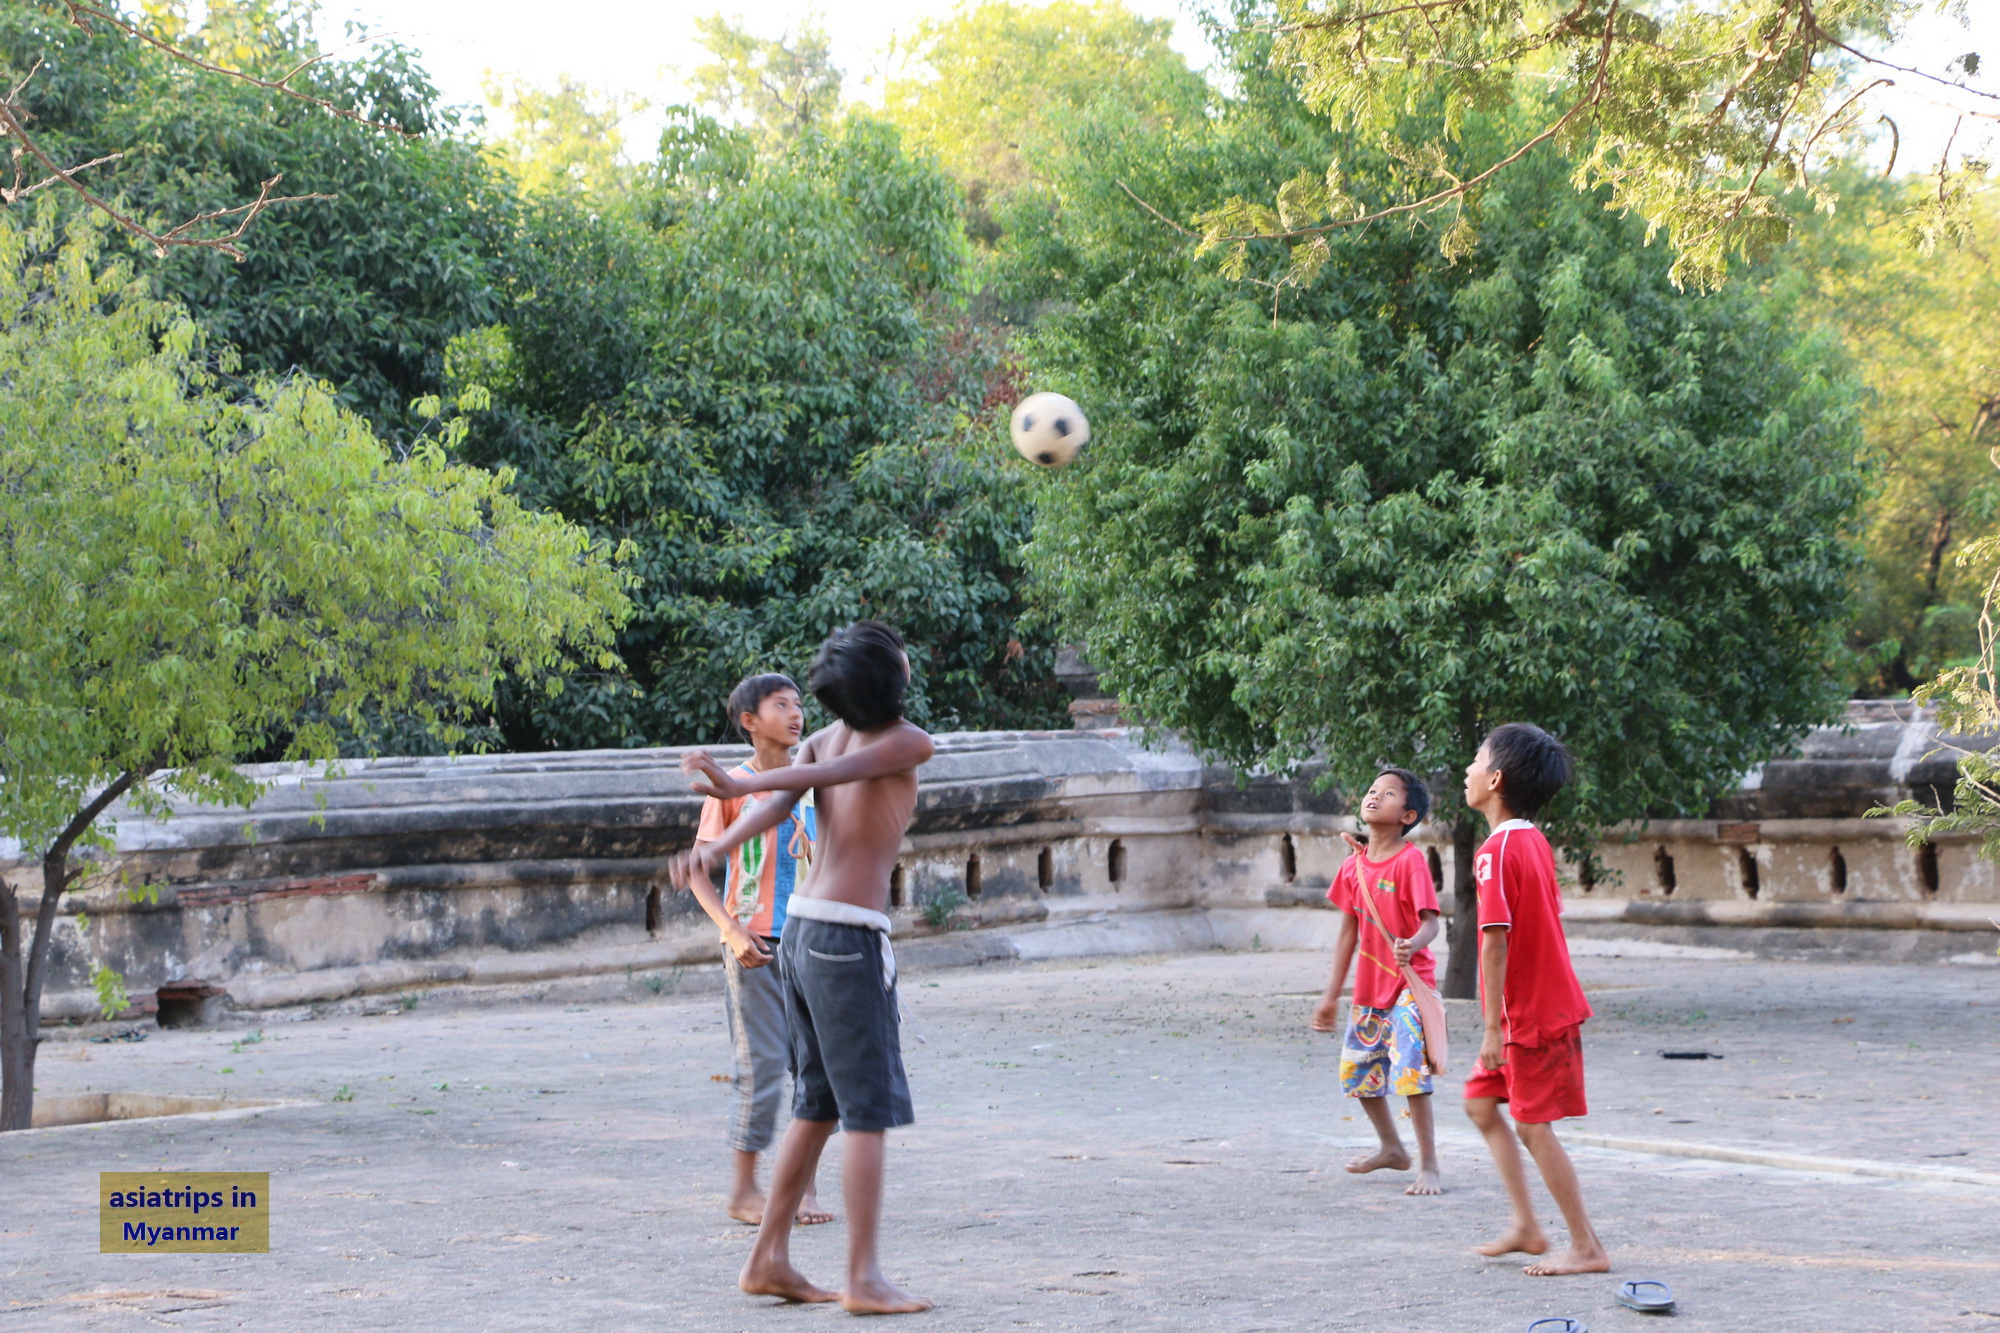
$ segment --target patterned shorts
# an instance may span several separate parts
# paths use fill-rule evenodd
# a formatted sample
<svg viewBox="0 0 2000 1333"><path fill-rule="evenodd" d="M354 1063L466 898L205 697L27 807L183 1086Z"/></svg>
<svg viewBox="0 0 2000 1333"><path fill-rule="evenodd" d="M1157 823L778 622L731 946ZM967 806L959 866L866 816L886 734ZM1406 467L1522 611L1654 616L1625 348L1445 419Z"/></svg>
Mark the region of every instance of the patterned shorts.
<svg viewBox="0 0 2000 1333"><path fill-rule="evenodd" d="M1342 1089L1348 1096L1367 1097L1427 1095L1432 1092L1420 1015L1411 992L1405 988L1390 1009L1353 1005L1339 1069Z"/></svg>

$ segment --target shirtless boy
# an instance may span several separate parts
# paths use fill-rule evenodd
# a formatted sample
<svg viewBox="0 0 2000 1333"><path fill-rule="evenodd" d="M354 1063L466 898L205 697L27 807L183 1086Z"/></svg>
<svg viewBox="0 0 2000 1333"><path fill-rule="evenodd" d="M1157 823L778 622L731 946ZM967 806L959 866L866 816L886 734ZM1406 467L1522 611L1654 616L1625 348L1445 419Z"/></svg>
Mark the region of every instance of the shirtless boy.
<svg viewBox="0 0 2000 1333"><path fill-rule="evenodd" d="M1516 1252L1542 1256L1550 1247L1530 1203L1519 1146L1525 1144L1571 1233L1569 1249L1523 1270L1533 1277L1610 1271L1610 1260L1585 1211L1576 1170L1553 1131L1553 1121L1587 1114L1580 1029L1592 1012L1573 971L1564 933L1553 852L1540 830L1529 821L1571 778L1572 759L1560 741L1536 726L1515 723L1491 731L1466 771L1464 801L1487 819L1492 831L1474 858L1478 902L1480 998L1484 1029L1481 1051L1463 1091L1467 1113L1485 1137L1511 1202L1512 1224L1498 1239L1475 1248L1487 1257ZM1505 1101L1519 1136L1498 1110Z"/></svg>
<svg viewBox="0 0 2000 1333"><path fill-rule="evenodd" d="M785 819L802 792L813 790L820 835L811 879L792 894L779 952L795 1079L794 1118L780 1146L759 1235L738 1281L743 1292L803 1302L839 1301L850 1313L874 1314L922 1311L934 1303L901 1290L885 1278L876 1257L886 1131L915 1119L900 1051L895 973L886 908L891 875L917 800L916 769L934 753L931 737L901 716L910 669L899 635L884 625L864 620L828 636L811 668L807 684L817 699L841 720L807 738L793 765L749 775L726 775L705 752L693 751L682 761L698 792L726 799L764 791L780 794L747 810L721 837L676 859L676 883ZM847 1132L842 1190L850 1223L846 1289L837 1293L818 1288L791 1265L788 1235L824 1146L837 1126Z"/></svg>
<svg viewBox="0 0 2000 1333"><path fill-rule="evenodd" d="M1379 1138L1378 1150L1348 1163L1349 1173L1409 1170L1413 1163L1397 1132L1388 1101L1390 1094L1405 1095L1419 1152L1417 1175L1405 1192L1416 1196L1442 1193L1431 1104L1432 1084L1421 1016L1402 969L1408 966L1425 984L1435 987L1435 964L1428 946L1439 929L1439 908L1425 855L1405 837L1430 811L1430 790L1412 771L1388 767L1378 774L1361 801L1360 817L1369 834L1367 843L1343 833L1353 853L1336 872L1326 897L1342 912L1327 989L1310 1022L1316 1032L1342 1032L1341 992L1356 952L1361 954L1345 1028L1340 1074L1343 1092L1359 1100Z"/></svg>

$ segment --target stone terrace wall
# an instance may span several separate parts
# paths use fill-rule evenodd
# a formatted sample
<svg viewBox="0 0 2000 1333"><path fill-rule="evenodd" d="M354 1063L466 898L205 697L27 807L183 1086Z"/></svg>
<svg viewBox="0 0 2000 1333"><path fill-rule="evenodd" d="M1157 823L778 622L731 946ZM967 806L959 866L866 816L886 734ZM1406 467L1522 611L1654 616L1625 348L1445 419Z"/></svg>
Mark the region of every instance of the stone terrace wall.
<svg viewBox="0 0 2000 1333"><path fill-rule="evenodd" d="M679 749L357 762L333 780L292 765L256 770L276 784L251 810L187 808L162 821L115 809L118 857L64 908L85 905L96 920L87 939L64 919L46 1009L52 1019L92 1013L88 976L98 960L120 969L143 1006L160 983L191 978L223 984L238 1007L276 1006L448 982L513 982L624 969L640 972L716 959L715 933L689 898L662 885L665 858L691 841L700 803L678 770ZM1152 923L1126 940L1323 945L1332 915L1318 910L1350 824L1337 795L1312 791L1312 776L1239 782L1179 748L1148 749L1134 733L968 733L941 737L891 892L898 937L936 935L921 908L934 893L964 893L952 946L975 958L996 927L1051 952L1086 951L1103 922ZM1860 819L1867 807L1949 786L1951 769L1928 725L1875 705L1855 705L1846 728L1812 734L1795 757L1768 764L1705 821L1666 821L1609 831L1601 851L1615 878L1570 886L1572 931L1693 939L1725 927L1801 930L1906 928L1914 936L1983 929L2000 906L2000 878L1964 838L1912 852L1897 821ZM1450 875L1449 840L1424 832L1439 875ZM30 868L0 859L0 873L31 891ZM153 886L157 900L131 902L118 884Z"/></svg>

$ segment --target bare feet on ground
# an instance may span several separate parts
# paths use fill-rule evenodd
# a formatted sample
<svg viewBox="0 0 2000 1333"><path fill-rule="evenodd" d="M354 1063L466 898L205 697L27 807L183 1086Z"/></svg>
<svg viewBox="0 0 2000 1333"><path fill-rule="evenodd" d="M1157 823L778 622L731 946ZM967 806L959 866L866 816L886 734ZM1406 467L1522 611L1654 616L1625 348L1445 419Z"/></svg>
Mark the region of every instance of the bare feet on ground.
<svg viewBox="0 0 2000 1333"><path fill-rule="evenodd" d="M1553 1258L1528 1266L1522 1271L1531 1276L1553 1276L1608 1272L1611 1267L1608 1253L1598 1246L1583 1251L1573 1246Z"/></svg>
<svg viewBox="0 0 2000 1333"><path fill-rule="evenodd" d="M732 1197L727 1207L727 1214L734 1220L752 1226L761 1226L766 1199L760 1193ZM836 1215L819 1207L815 1197L809 1196L801 1204L794 1216L796 1226L810 1226L836 1221Z"/></svg>
<svg viewBox="0 0 2000 1333"><path fill-rule="evenodd" d="M1350 1173L1361 1174L1383 1169L1402 1171L1411 1168L1412 1161L1407 1152L1400 1149L1382 1148L1372 1154L1354 1159L1347 1164L1345 1169Z"/></svg>
<svg viewBox="0 0 2000 1333"><path fill-rule="evenodd" d="M1493 1241L1473 1247L1476 1253L1491 1257L1517 1252L1538 1255L1545 1253L1550 1248L1546 1235L1537 1227L1525 1227L1515 1226Z"/></svg>
<svg viewBox="0 0 2000 1333"><path fill-rule="evenodd" d="M746 1265L739 1277L739 1289L750 1295L775 1296L790 1302L807 1303L822 1303L843 1299L839 1293L817 1288L791 1265L759 1266L754 1260Z"/></svg>
<svg viewBox="0 0 2000 1333"><path fill-rule="evenodd" d="M930 1299L913 1296L880 1277L863 1283L852 1283L838 1298L844 1310L852 1314L890 1314L919 1312L933 1308L934 1304Z"/></svg>
<svg viewBox="0 0 2000 1333"><path fill-rule="evenodd" d="M1420 1168L1414 1181L1404 1192L1408 1195L1441 1195L1443 1191L1439 1171L1434 1167Z"/></svg>

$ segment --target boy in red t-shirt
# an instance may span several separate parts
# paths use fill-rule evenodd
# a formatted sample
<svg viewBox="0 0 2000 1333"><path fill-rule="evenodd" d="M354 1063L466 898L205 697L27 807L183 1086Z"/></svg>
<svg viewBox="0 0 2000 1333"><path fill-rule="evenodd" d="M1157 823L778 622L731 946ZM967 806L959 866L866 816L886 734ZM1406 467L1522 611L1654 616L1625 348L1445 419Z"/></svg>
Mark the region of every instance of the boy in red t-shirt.
<svg viewBox="0 0 2000 1333"><path fill-rule="evenodd" d="M1411 1160L1398 1135L1387 1101L1391 1093L1406 1096L1419 1152L1418 1173L1407 1195L1441 1194L1431 1103L1431 1079L1420 1013L1400 968L1407 965L1428 985L1435 986L1435 964L1427 945L1438 931L1439 909L1427 860L1405 835L1428 815L1431 793L1414 772L1388 767L1378 774L1361 802L1360 816L1369 831L1368 843L1343 833L1353 852L1336 873L1326 897L1343 912L1327 989L1311 1020L1314 1031L1340 1031L1340 996L1354 953L1360 952L1340 1067L1342 1090L1359 1100L1380 1140L1379 1150L1348 1163L1349 1173L1410 1169Z"/></svg>
<svg viewBox="0 0 2000 1333"><path fill-rule="evenodd" d="M1551 1127L1554 1120L1587 1114L1579 1027L1592 1012L1574 973L1564 936L1554 856L1543 834L1529 821L1570 779L1573 761L1561 742L1536 726L1514 723L1491 731L1465 775L1465 802L1487 818L1491 831L1473 863L1478 894L1480 1000L1485 1029L1481 1049L1464 1089L1466 1111L1486 1139L1510 1199L1513 1223L1500 1238L1475 1248L1488 1257L1517 1251L1540 1256L1550 1245L1531 1208L1519 1145L1525 1143L1570 1230L1570 1249L1523 1270L1533 1277L1610 1271L1610 1259L1588 1219L1574 1167ZM1520 1139L1497 1108L1507 1102Z"/></svg>

